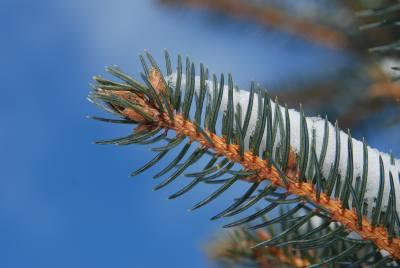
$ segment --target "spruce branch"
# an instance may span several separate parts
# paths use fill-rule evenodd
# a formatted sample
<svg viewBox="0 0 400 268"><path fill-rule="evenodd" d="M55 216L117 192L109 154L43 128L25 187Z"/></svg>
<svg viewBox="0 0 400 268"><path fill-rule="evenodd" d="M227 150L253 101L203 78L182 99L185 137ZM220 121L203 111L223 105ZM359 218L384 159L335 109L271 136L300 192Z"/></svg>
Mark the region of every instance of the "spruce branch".
<svg viewBox="0 0 400 268"><path fill-rule="evenodd" d="M271 235L265 230L261 229L254 232L250 232L245 228L234 228L211 243L207 249L208 254L211 258L228 266L229 268L229 264L253 264L257 267L263 268L274 267L306 267L310 265L310 261L308 259L302 258L293 254L288 254L282 249L277 247L257 248L253 248L253 246L263 241L270 239Z"/></svg>
<svg viewBox="0 0 400 268"><path fill-rule="evenodd" d="M398 11L400 10L400 4L396 3L385 4L387 6L372 9L368 9L357 12L357 16L364 18L375 18L372 22L364 24L365 25L360 26L360 30L364 30L364 31L368 30L381 29L393 27L398 27L399 23ZM369 52L387 53L392 52L397 53L400 47L400 40L392 40L391 42L370 48Z"/></svg>
<svg viewBox="0 0 400 268"><path fill-rule="evenodd" d="M301 109L300 113L281 106L253 84L249 92L236 88L229 74L227 87L223 74L218 82L214 74L212 80L208 80L208 70L200 64L200 76L195 75L195 65L186 58L186 75L182 74L182 59L178 57L177 73L172 74L169 56L166 52L167 76L163 76L154 59L147 53L151 68L143 61L145 72L142 76L144 84L133 79L116 67L108 68L109 72L125 83L117 83L95 76L97 83L88 98L96 103L103 102L105 109L122 118L117 120L94 118L101 121L137 124L134 133L122 138L97 142L101 144L115 144L120 145L157 143L167 141L165 145L152 149L158 153L151 161L132 174L136 175L152 167L167 154L175 150L179 151L169 165L154 177L159 177L172 172L165 180L155 187L156 190L163 188L185 173L194 180L169 198L175 198L189 191L199 183L217 184L222 186L191 209L197 209L209 203L239 181L248 181L252 186L229 207L212 218L230 217L245 211L260 201L267 201L267 206L251 215L226 225L231 227L259 220L276 208L285 208L286 212L270 220L265 220L249 228L258 229L275 224L279 224L280 233L253 246L259 248L282 245L282 241L295 243L298 251L306 251L311 247L319 249L325 257L311 267L342 261L372 263L382 262L393 264L400 259L400 244L399 195L399 161L370 147L339 130L337 123L333 127L326 119L305 117ZM211 159L201 171L189 173L185 172L200 159L207 156ZM300 231L316 218L324 223L319 226L311 225L305 234ZM324 248L331 243L337 243L340 251ZM337 224L336 228L330 229L320 227L333 223ZM194 151L189 151L193 143L198 145ZM322 234L323 239L311 238ZM354 260L356 254L361 254L360 259ZM171 131L176 134L172 137L167 136ZM222 113L220 125L216 123Z"/></svg>

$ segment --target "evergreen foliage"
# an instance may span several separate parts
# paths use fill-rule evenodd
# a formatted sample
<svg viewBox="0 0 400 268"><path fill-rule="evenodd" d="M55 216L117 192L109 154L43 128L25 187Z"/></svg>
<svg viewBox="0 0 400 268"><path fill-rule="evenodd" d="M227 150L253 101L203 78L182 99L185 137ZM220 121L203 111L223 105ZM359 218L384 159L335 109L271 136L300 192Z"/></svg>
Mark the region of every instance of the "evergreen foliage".
<svg viewBox="0 0 400 268"><path fill-rule="evenodd" d="M215 184L217 190L193 206L192 210L205 206L240 181L250 182L249 188L229 206L210 219L229 218L247 212L242 218L234 220L224 227L247 226L243 232L252 242L253 249L267 248L282 249L289 258L300 258L306 260L310 267L323 267L327 265L354 267L365 265L373 267L395 266L400 265L400 220L397 208L393 176L390 172L390 196L387 204L383 204L384 174L384 166L380 158L380 182L372 217L367 217L368 209L364 197L367 180L368 161L364 161L362 177L353 178L354 161L352 140L349 132L347 140L342 140L336 123L336 146L347 142L349 159L345 177L340 176L338 169L341 150L336 149L336 155L329 176L325 177L321 171L329 141L326 130L321 153L316 153L314 136L309 137L308 127L304 114L301 109L300 129L301 151L296 155L290 147L290 118L287 107L284 115L277 109L277 116L272 117L271 97L253 83L250 89L250 100L247 107L235 106L233 100L234 93L237 89L230 74L219 79L214 75L210 78L208 70L201 64L199 68L200 78L200 89L195 91L196 66L187 57L183 68L182 58L178 55L176 81L172 84L165 77L153 57L146 52L147 60L140 56L143 67L142 82L137 81L117 67L109 67L106 71L123 81L117 82L99 77L94 78L96 82L89 96L90 100L118 118L91 117L100 121L113 123L132 124L136 126L134 133L121 138L98 141L97 144L131 145L136 144L155 145L152 149L156 154L149 162L132 173L137 175L153 167L167 154L171 162L153 177L165 179L153 189L162 189L182 176L192 179L187 185L168 198L174 199L188 192L200 183ZM253 102L259 103L255 130L248 142L244 138L248 134ZM224 89L228 91L228 104L223 114L219 113ZM165 51L166 75L172 75L172 65L169 54ZM204 157L208 164L196 171L188 170ZM265 239L254 239L256 230L265 230L270 236ZM267 137L265 151L260 151L263 136ZM364 141L364 160L368 158L367 147ZM249 215L248 211L257 206L263 206ZM207 80L213 81L213 88L208 90ZM278 132L283 137L280 143L276 144ZM181 87L182 78L186 80L184 88ZM241 111L247 111L243 119Z"/></svg>

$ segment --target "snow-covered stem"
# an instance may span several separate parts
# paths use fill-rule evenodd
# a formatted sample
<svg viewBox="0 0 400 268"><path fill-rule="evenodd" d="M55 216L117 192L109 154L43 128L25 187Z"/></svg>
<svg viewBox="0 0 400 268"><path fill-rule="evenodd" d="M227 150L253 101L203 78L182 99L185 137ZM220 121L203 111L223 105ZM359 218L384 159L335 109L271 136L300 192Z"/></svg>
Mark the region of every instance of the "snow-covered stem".
<svg viewBox="0 0 400 268"><path fill-rule="evenodd" d="M339 237L352 245L347 253L365 243L354 241L357 237L372 242L376 247L395 259L400 259L399 218L399 181L399 160L391 158L388 154L381 153L332 126L328 121L317 117L306 117L301 113L280 106L261 91L254 95L244 90L234 89L232 78L228 77L228 87L221 87L225 83L207 80L208 72L201 66L201 77L195 77L194 65L187 60L186 69L187 77L171 73L171 65L167 56L167 76L162 76L152 57L147 55L154 68L145 67L145 86L125 74L117 68L110 68L109 72L128 83L117 83L98 77L94 78L98 84L90 96L91 100L99 100L106 103L105 109L125 119L123 120L100 119L100 121L138 124L135 133L123 138L98 142L104 144L154 143L165 138L164 134L154 137L161 130L171 130L177 134L166 146L156 148L161 153L133 174L138 174L152 166L185 138L190 139L184 148L195 142L200 145L182 164L177 165L186 153L183 149L175 159L160 174L164 174L176 166L176 171L154 189L160 189L172 182L207 151L213 156L208 166L194 175L195 179L187 186L170 197L175 198L189 190L199 182L223 183L220 189L193 207L199 208L217 197L239 179L251 182L253 190L246 193L231 206L213 218L227 217L248 208L247 203L264 198L268 187L252 197L260 182L269 181L271 186L285 188L286 194L280 198L271 199L285 204L287 196L296 195L300 199L293 199L304 212L299 214L291 208L287 213L296 224L284 230L289 232L309 221L316 215L329 224L333 221L341 224L347 231ZM221 168L230 172L233 178L214 181ZM257 248L275 243L285 232L267 241L260 243ZM228 167L223 167L226 163L239 164L243 170L230 171ZM222 114L222 126L214 127L217 113ZM253 106L248 110L249 96L254 96ZM180 58L178 58L178 70L182 70ZM216 163L217 159L224 159L224 164ZM248 122L248 130L241 130ZM346 237L349 232L353 233L351 237Z"/></svg>
<svg viewBox="0 0 400 268"><path fill-rule="evenodd" d="M382 212L386 211L390 190L389 172L391 171L394 181L396 197L400 197L400 160L388 154L367 146L368 150L368 168L366 190L364 197L365 201L368 205L370 215L376 199L378 195L380 172L379 157L382 158L385 174L384 190L382 204ZM325 119L318 117L306 117L310 147L311 145L312 137L315 136L315 149L319 160L323 149L323 144L325 132ZM322 175L328 179L331 167L335 160L336 150L335 127L332 123L328 122L328 144L324 161L320 165ZM289 109L290 125L290 148L298 155L301 149L301 141L300 112L294 109ZM354 188L356 182L355 178L363 176L364 157L363 142L352 137L353 155L353 179ZM348 163L348 134L340 130L340 148L339 175L345 179ZM249 141L256 128L257 118L259 109L257 100L258 94L255 93L254 99L248 131L245 137L245 150L248 150ZM233 102L235 107L241 105L242 118L244 118L249 100L250 93L246 90L239 89L233 91ZM221 114L227 110L228 100L228 86L225 84L220 111ZM283 142L279 130L276 135L274 146L274 152ZM260 152L266 151L266 142L268 131L265 129L261 145ZM176 86L176 73L165 78L172 87ZM271 99L272 123L275 119L276 113L276 103ZM215 89L211 80L206 80L207 89L211 95ZM196 76L195 90L198 95L200 84L200 77ZM400 213L400 198L397 198L396 203L397 213ZM181 87L185 87L185 77L183 74L182 78ZM285 107L279 105L282 114L285 114ZM311 160L311 150L309 150L309 155L307 159ZM282 117L283 121L286 127L286 118ZM307 163L307 167L311 166Z"/></svg>

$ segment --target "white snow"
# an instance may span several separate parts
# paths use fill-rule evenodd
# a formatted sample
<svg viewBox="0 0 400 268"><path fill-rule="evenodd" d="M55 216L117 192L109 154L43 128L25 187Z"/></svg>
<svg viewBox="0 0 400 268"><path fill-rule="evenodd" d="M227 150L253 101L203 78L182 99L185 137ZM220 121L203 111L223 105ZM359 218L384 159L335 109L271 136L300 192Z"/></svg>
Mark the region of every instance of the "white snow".
<svg viewBox="0 0 400 268"><path fill-rule="evenodd" d="M400 60L395 58L387 57L386 57L382 59L380 63L380 67L384 74L390 78L398 77L400 72L392 69L394 67L399 67L400 65Z"/></svg>

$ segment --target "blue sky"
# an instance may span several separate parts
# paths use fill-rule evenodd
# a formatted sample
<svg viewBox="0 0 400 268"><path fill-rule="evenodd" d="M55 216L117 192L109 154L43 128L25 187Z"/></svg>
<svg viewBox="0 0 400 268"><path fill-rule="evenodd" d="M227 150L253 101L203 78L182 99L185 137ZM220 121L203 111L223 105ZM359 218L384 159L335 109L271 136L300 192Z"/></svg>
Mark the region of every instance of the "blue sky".
<svg viewBox="0 0 400 268"><path fill-rule="evenodd" d="M104 73L104 65L117 64L135 76L140 72L140 66L137 55L147 48L160 60L163 48L168 48L173 57L177 54L188 55L196 62L203 61L213 73L232 72L239 86L247 87L250 80L265 81L271 85L292 81L296 76L305 77L332 71L345 62L345 56L272 31L267 32L257 26L243 22L234 22L216 16L194 11L176 10L158 6L154 1L117 0L113 1L43 0L32 1L2 0L0 4L1 61L0 88L2 94L0 144L1 151L0 162L0 267L161 267L204 267L210 265L202 250L206 242L221 229L223 222L209 222L209 218L228 204L230 199L224 198L196 212L190 213L186 210L205 196L204 189L196 189L187 196L175 201L167 201L167 196L179 187L179 183L157 193L151 192L154 184L150 172L133 179L127 177L129 173L152 156L147 148L132 146L127 147L97 146L92 144L92 140L123 135L131 131L128 127L103 124L86 120L85 115L103 114L86 100L92 75Z"/></svg>

